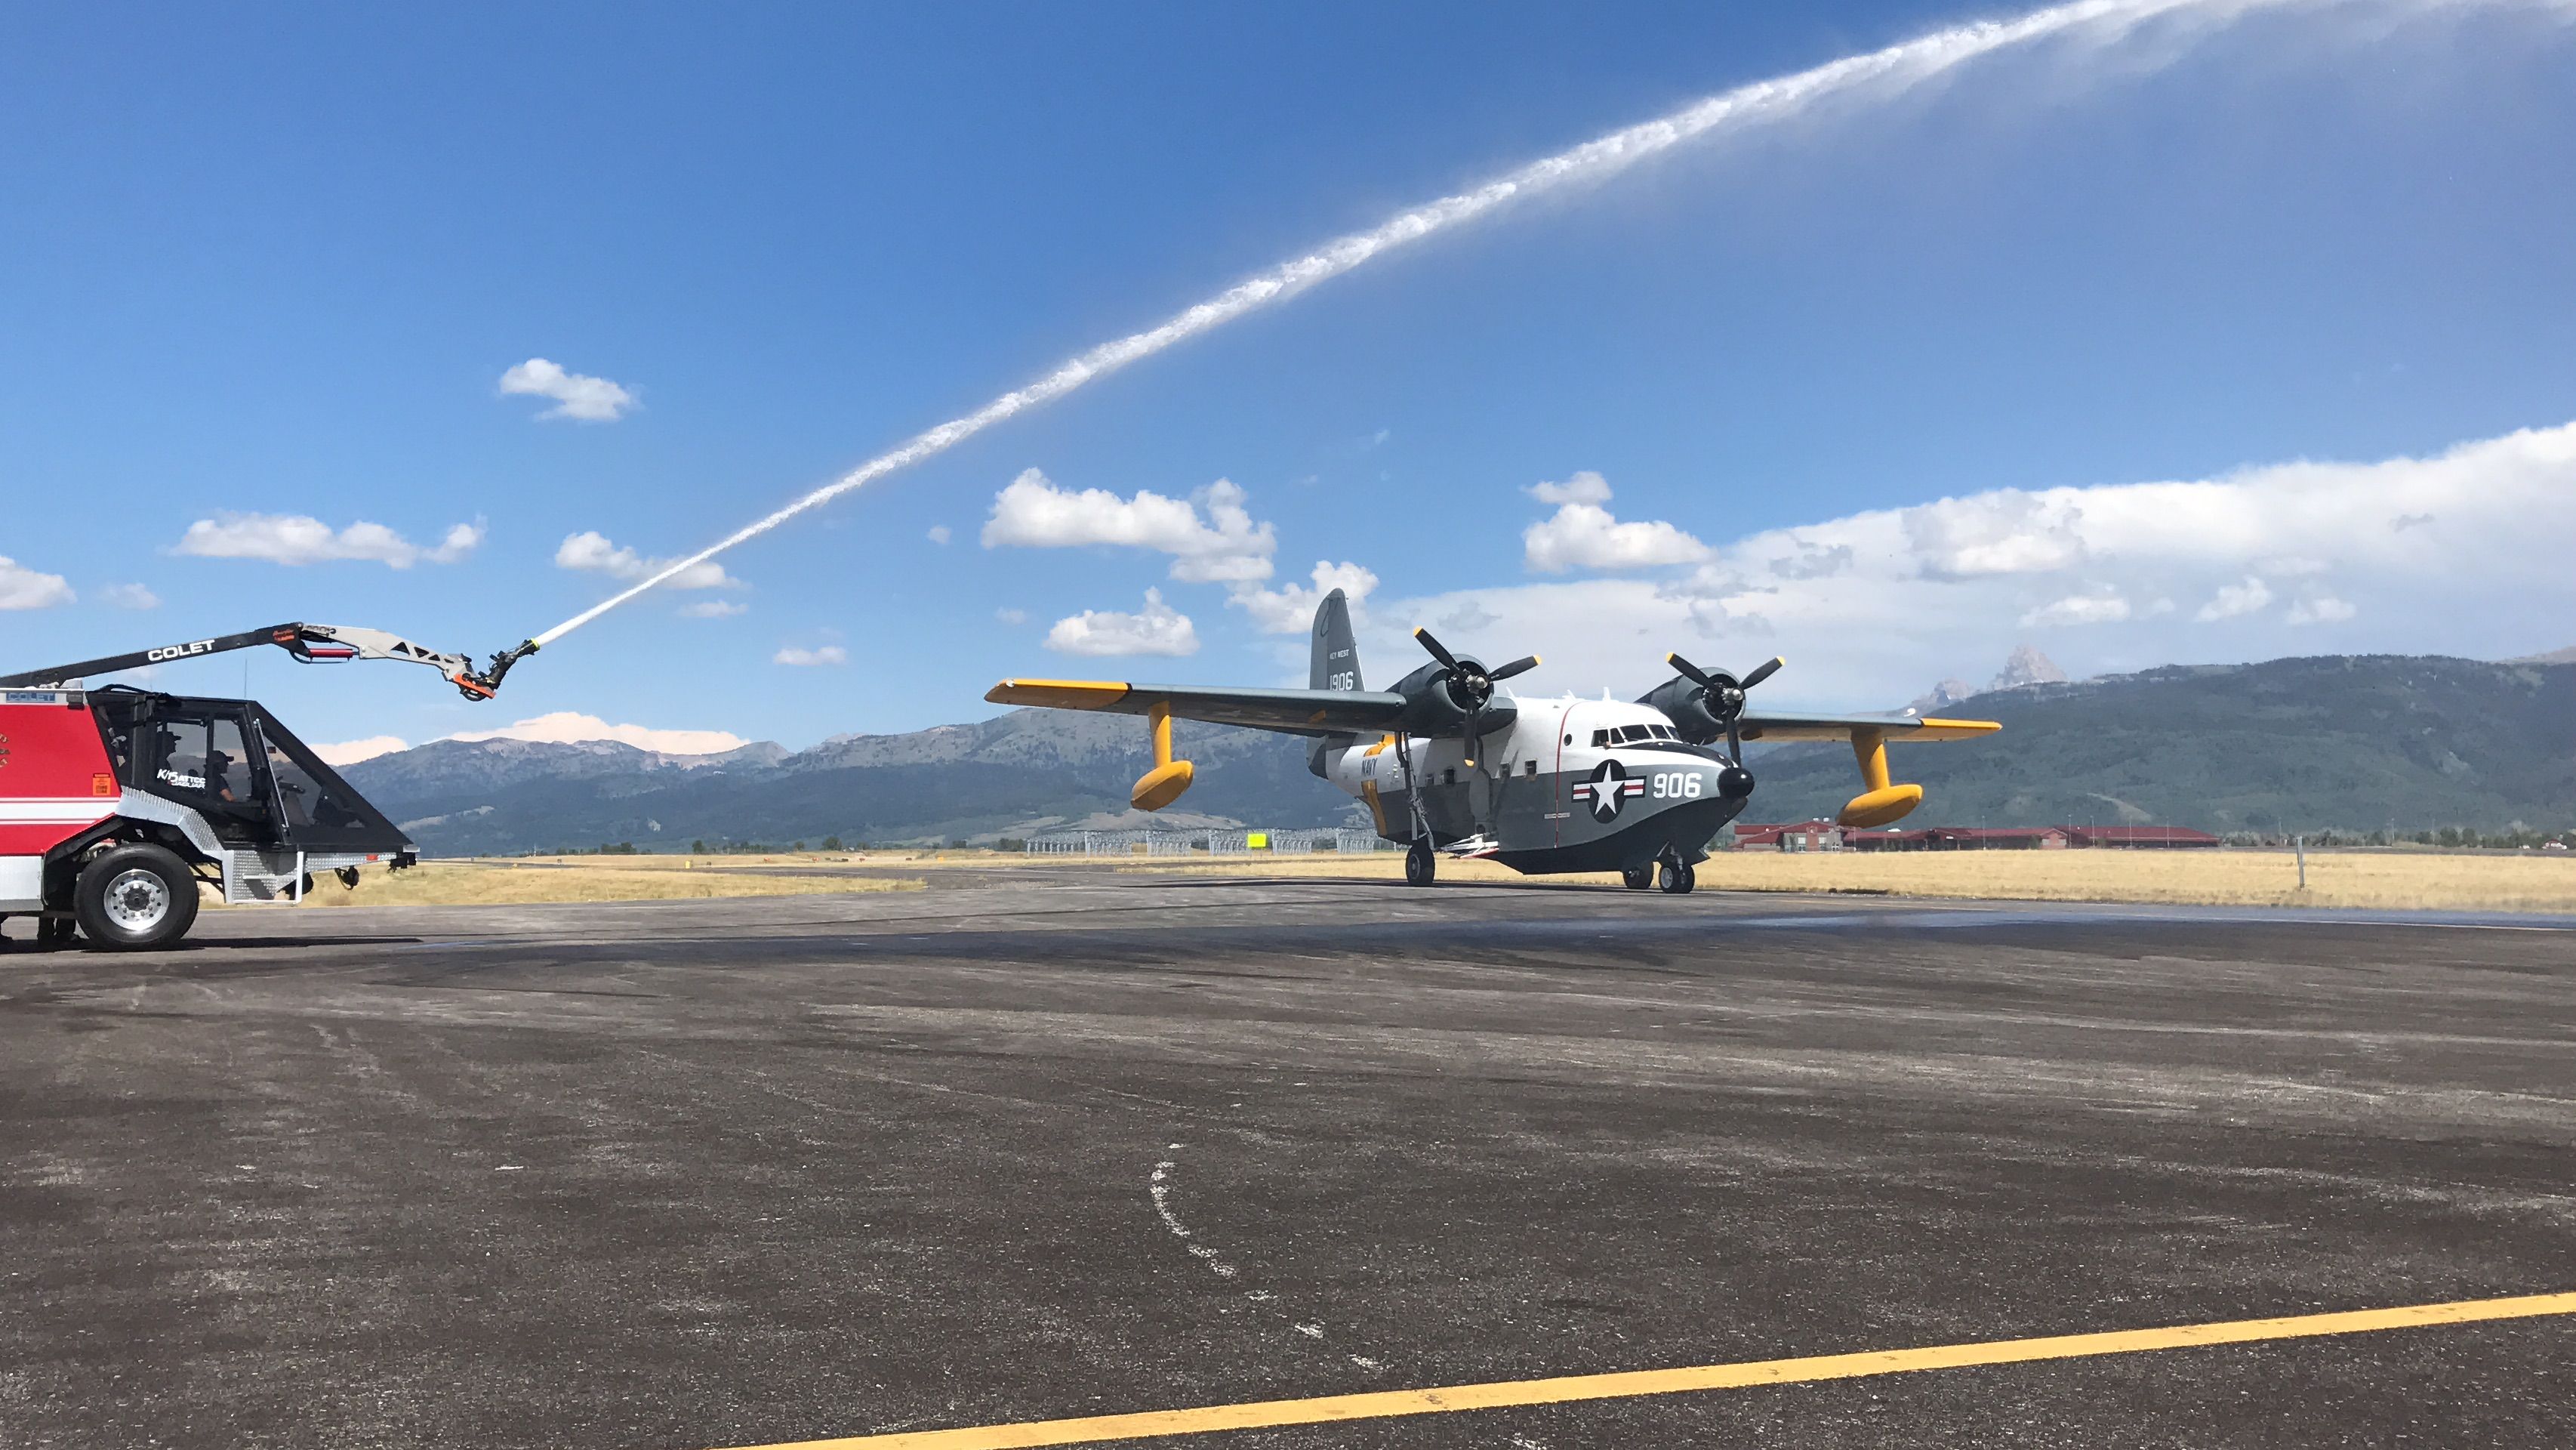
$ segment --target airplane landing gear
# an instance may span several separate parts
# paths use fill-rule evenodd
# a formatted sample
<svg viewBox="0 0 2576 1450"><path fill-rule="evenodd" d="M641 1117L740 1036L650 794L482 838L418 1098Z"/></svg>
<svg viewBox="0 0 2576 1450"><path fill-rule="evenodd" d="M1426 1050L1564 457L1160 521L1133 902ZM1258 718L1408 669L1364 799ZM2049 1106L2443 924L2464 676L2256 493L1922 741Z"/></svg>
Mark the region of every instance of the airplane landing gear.
<svg viewBox="0 0 2576 1450"><path fill-rule="evenodd" d="M1649 889L1654 883L1656 871L1655 863L1650 862L1622 869L1621 876L1624 887L1629 890L1638 891Z"/></svg>
<svg viewBox="0 0 2576 1450"><path fill-rule="evenodd" d="M1427 840L1417 839L1408 849L1405 862L1405 878L1408 884L1415 886L1430 886L1435 879L1436 858Z"/></svg>
<svg viewBox="0 0 2576 1450"><path fill-rule="evenodd" d="M1658 865L1658 885L1665 894L1686 894L1693 890L1695 883L1695 872L1691 864L1674 856L1667 856Z"/></svg>

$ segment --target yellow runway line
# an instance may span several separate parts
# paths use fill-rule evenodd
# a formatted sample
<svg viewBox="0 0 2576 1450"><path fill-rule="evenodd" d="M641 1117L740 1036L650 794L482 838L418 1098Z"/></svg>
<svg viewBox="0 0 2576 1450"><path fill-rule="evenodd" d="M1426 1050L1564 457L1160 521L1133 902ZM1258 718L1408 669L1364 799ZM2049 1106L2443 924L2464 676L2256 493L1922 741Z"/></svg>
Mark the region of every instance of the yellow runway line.
<svg viewBox="0 0 2576 1450"><path fill-rule="evenodd" d="M1007 1450L1441 1413L1868 1377L1888 1374L2359 1333L2392 1329L2576 1314L2576 1292L1907 1349L1269 1401L1065 1419L779 1443L740 1450Z"/></svg>

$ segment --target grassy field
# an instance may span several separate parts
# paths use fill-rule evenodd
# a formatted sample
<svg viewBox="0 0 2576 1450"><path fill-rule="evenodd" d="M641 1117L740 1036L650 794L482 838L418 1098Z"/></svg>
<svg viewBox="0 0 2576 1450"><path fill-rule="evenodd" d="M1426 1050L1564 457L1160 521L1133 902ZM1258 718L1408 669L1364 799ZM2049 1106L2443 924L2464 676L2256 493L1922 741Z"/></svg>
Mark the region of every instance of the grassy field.
<svg viewBox="0 0 2576 1450"><path fill-rule="evenodd" d="M838 872L826 875L777 875L748 870L684 866L679 858L595 857L521 863L514 861L431 861L401 872L370 868L353 891L332 877L320 877L304 904L309 907L561 903L888 892L924 889L923 880ZM805 864L800 857L772 858L770 866Z"/></svg>
<svg viewBox="0 0 2576 1450"><path fill-rule="evenodd" d="M1721 852L1696 869L1700 889L1796 892L1849 892L1947 898L2227 904L2402 909L2470 909L2576 913L2576 860L2566 855L2447 854L2400 852L2310 853L2307 889L2299 889L2296 859L2287 851L2225 850L2189 851L2068 850L1890 853ZM1183 871L1401 878L1401 855L1387 852L1178 864ZM1496 863L1441 861L1441 879L1616 883L1612 874L1524 878ZM1133 870L1174 869L1136 859L1118 864Z"/></svg>

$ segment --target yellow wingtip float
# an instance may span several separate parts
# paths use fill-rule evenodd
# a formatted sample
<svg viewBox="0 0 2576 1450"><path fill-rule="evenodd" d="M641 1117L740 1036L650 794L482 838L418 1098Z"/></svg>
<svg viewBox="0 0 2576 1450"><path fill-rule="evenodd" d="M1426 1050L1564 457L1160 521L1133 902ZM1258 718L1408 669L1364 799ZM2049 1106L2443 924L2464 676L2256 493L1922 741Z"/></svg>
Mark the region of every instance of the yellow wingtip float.
<svg viewBox="0 0 2576 1450"><path fill-rule="evenodd" d="M1910 814L1924 799L1924 789L1918 784L1892 783L1886 754L1887 734L1883 729L1852 729L1848 735L1863 779L1864 792L1847 802L1837 817L1838 824L1852 828L1875 828L1890 825ZM1971 738L1999 731L1999 722L1943 719L1924 717L1907 734L1908 739L1951 740Z"/></svg>
<svg viewBox="0 0 2576 1450"><path fill-rule="evenodd" d="M1148 714L1155 765L1137 780L1131 792L1131 805L1136 809L1149 812L1157 811L1174 802L1187 790L1194 780L1193 762L1173 758L1170 705L1157 703Z"/></svg>

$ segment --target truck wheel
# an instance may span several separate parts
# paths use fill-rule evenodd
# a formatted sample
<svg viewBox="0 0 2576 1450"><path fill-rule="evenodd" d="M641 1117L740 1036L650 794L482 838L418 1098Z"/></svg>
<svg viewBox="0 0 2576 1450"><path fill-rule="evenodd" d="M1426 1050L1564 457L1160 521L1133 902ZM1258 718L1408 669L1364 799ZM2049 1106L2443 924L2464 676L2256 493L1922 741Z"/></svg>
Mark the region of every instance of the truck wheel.
<svg viewBox="0 0 2576 1450"><path fill-rule="evenodd" d="M178 857L162 847L138 844L119 847L99 857L83 869L76 884L74 906L81 933L96 947L108 950L145 950L169 945L184 935L196 917L199 905L195 878Z"/></svg>
<svg viewBox="0 0 2576 1450"><path fill-rule="evenodd" d="M1409 885L1426 886L1433 884L1435 874L1435 858L1428 844L1417 840L1408 850L1405 863L1405 878Z"/></svg>

